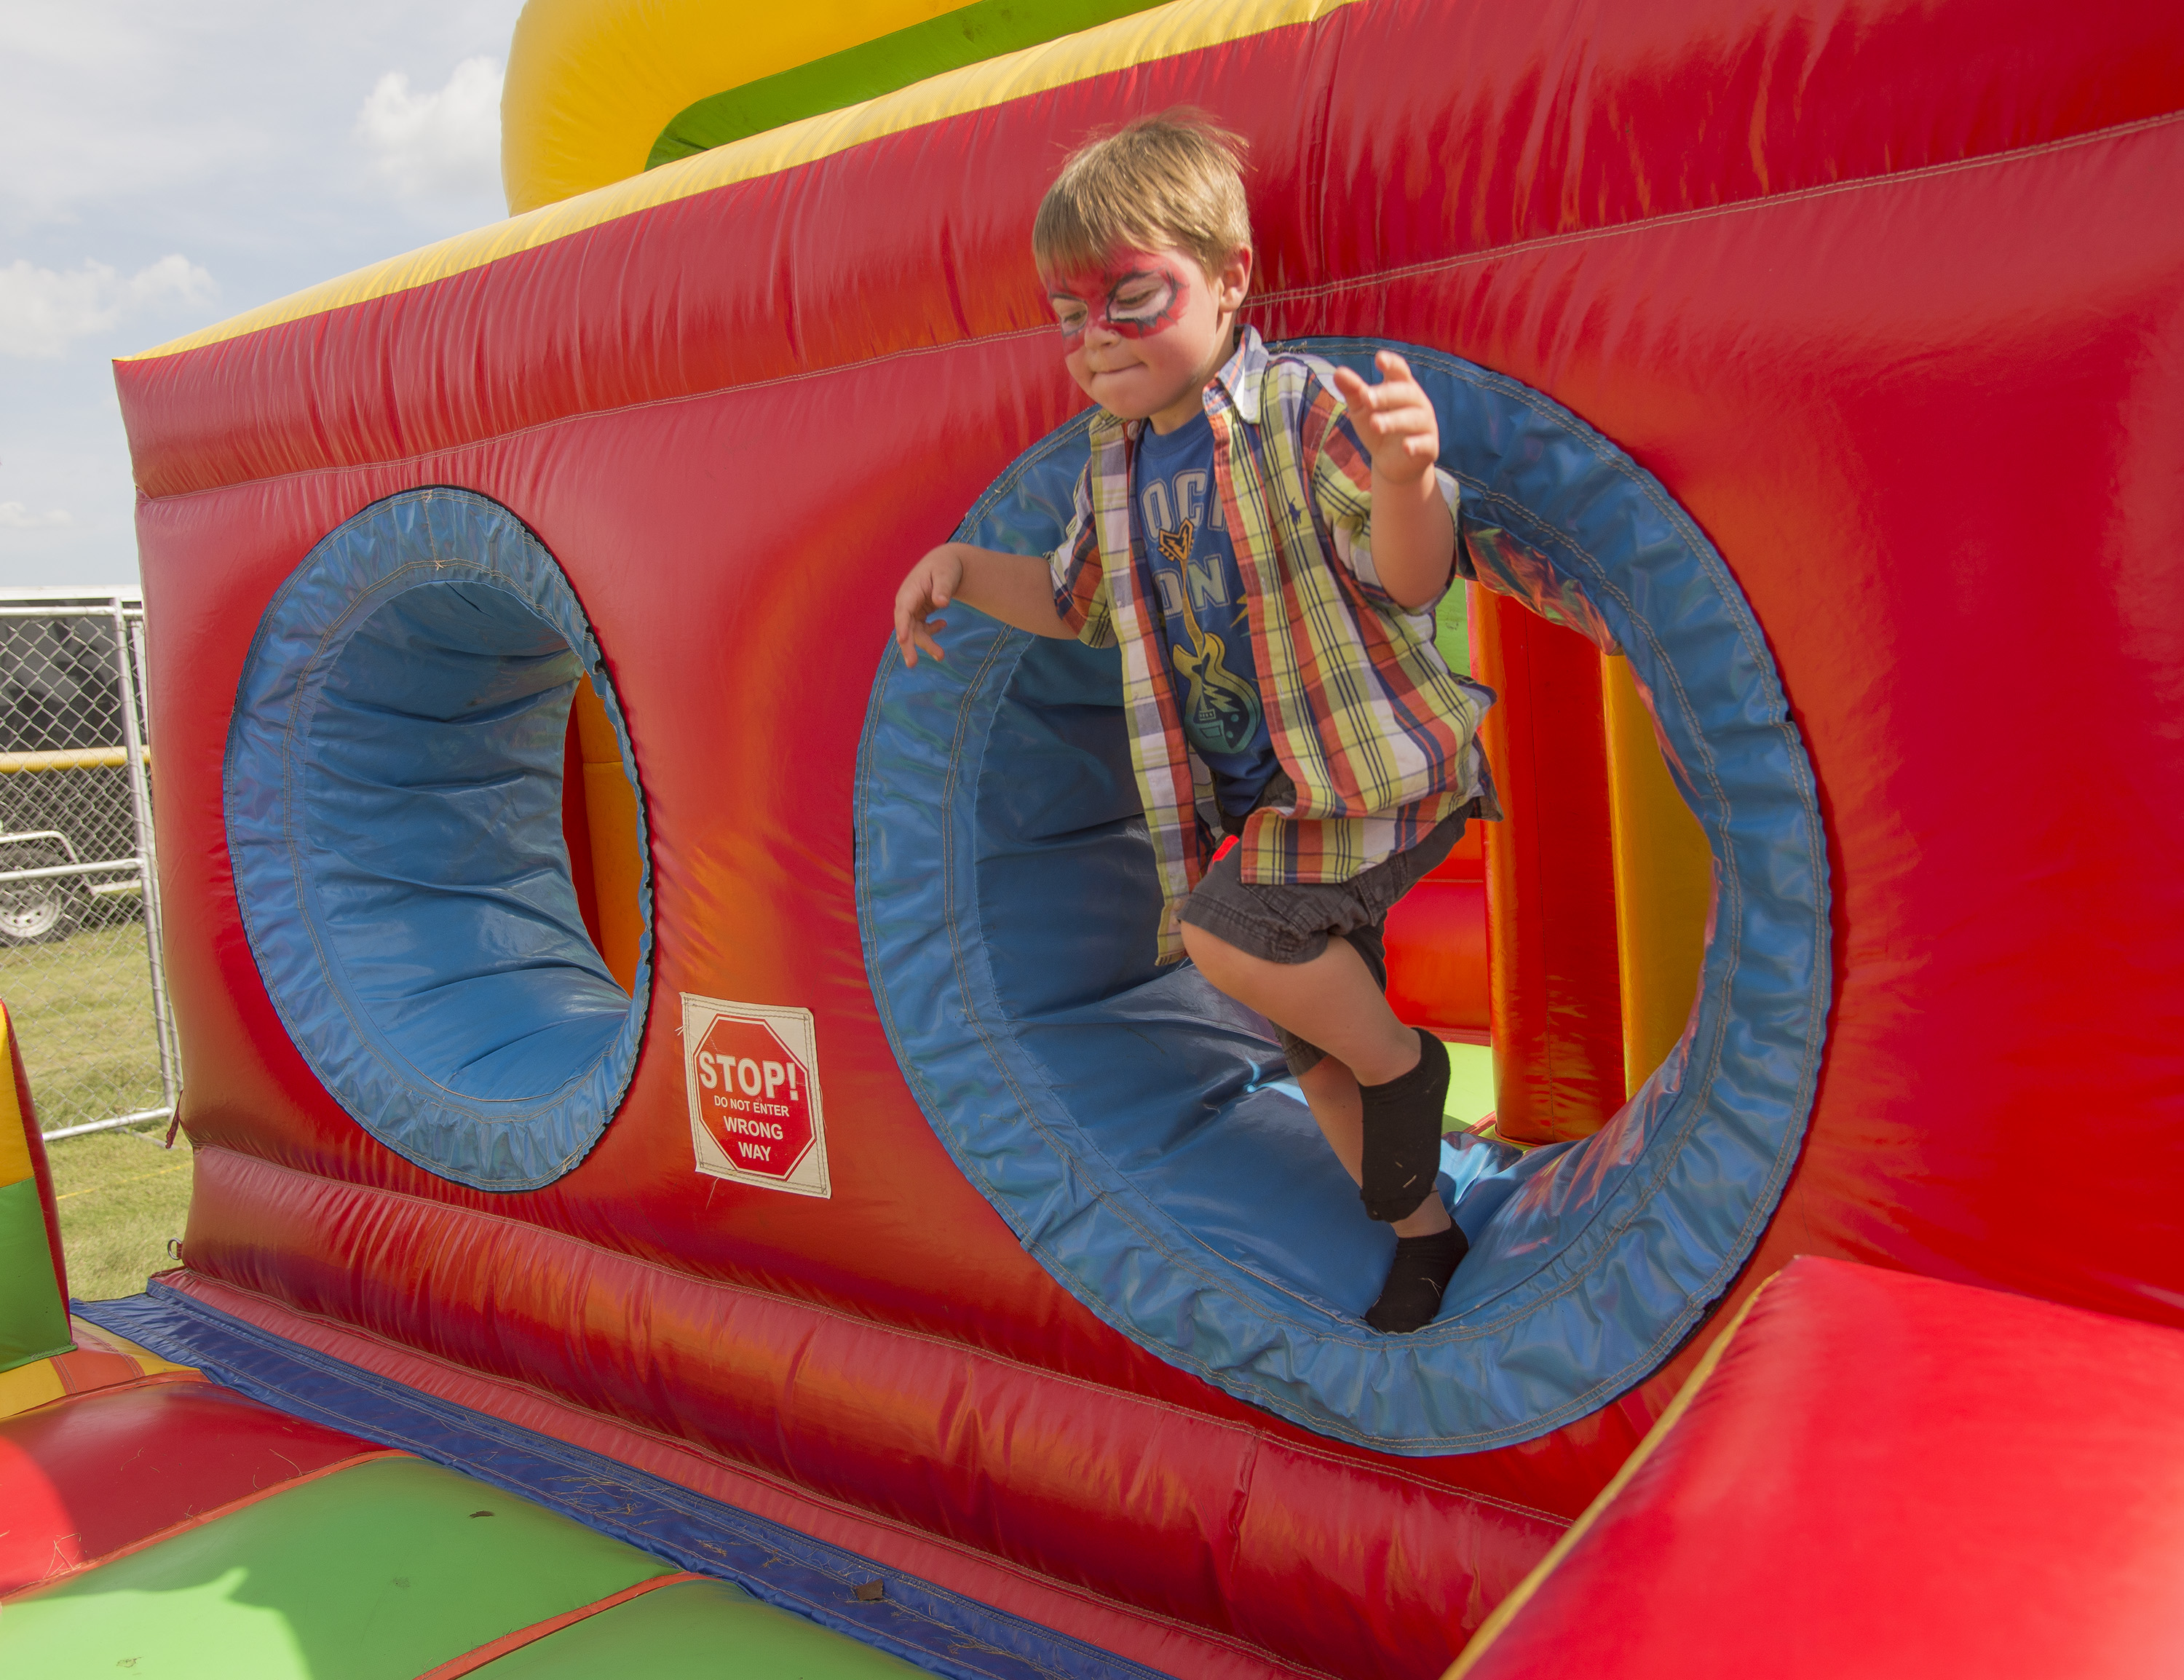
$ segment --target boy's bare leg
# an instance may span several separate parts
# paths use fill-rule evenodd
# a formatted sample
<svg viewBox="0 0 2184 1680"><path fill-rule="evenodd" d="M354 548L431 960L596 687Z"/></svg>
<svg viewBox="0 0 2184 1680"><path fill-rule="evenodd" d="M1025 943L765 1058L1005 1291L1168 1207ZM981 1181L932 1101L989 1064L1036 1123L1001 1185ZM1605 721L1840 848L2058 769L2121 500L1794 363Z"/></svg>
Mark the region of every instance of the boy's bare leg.
<svg viewBox="0 0 2184 1680"><path fill-rule="evenodd" d="M1397 1239L1386 1282L1364 1319L1376 1331L1394 1335L1422 1329L1435 1321L1449 1282L1468 1250L1468 1241L1430 1188L1432 1161L1428 1153L1440 1132L1436 1089L1446 1092L1446 1060L1425 1065L1429 1044L1396 1019L1364 961L1346 939L1331 939L1321 955L1305 964L1284 965L1254 956L1187 922L1183 929L1186 948L1212 985L1323 1049L1325 1056L1299 1079L1316 1121L1346 1171L1359 1182L1368 1210L1379 1219L1410 1199L1410 1187L1424 1176L1429 1188L1401 1218L1390 1221ZM1374 1190L1367 1171L1368 1113L1377 1126L1398 1126L1397 1136L1375 1138L1383 1171L1405 1175Z"/></svg>
<svg viewBox="0 0 2184 1680"><path fill-rule="evenodd" d="M1315 1120L1346 1171L1354 1181L1362 1184L1362 1103L1357 1078L1346 1065L1329 1055L1297 1078ZM1439 1195L1429 1195L1415 1212L1390 1226L1397 1238L1430 1236L1448 1229L1452 1221Z"/></svg>
<svg viewBox="0 0 2184 1680"><path fill-rule="evenodd" d="M1398 1077L1418 1065L1421 1049L1415 1033L1396 1019L1365 963L1346 940L1333 937L1319 956L1302 964L1280 964L1246 953L1202 928L1186 923L1182 930L1185 948L1200 971L1215 987L1318 1046L1366 1084L1381 1084Z"/></svg>
<svg viewBox="0 0 2184 1680"><path fill-rule="evenodd" d="M1364 1187L1363 1101L1358 1085L1384 1086L1418 1069L1423 1052L1419 1035L1397 1021L1363 960L1346 939L1330 938L1321 955L1302 964L1280 964L1245 952L1201 928L1186 922L1183 930L1185 948L1206 979L1217 988L1316 1045L1345 1071L1340 1086L1331 1073L1321 1088L1329 1100L1325 1106L1314 1097L1314 1085L1303 1085L1316 1117L1347 1171ZM1447 1229L1449 1221L1431 1192L1395 1226L1399 1236L1424 1235ZM1375 1192L1367 1189L1368 1209Z"/></svg>

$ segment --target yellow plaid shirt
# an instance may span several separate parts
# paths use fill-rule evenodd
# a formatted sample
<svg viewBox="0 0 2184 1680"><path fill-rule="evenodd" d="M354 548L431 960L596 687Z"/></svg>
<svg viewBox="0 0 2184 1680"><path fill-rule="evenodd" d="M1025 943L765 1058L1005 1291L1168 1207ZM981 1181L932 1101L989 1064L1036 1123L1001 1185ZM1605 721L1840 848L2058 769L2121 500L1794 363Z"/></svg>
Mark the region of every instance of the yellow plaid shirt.
<svg viewBox="0 0 2184 1680"><path fill-rule="evenodd" d="M1243 829L1242 878L1250 882L1340 882L1417 843L1441 821L1478 798L1483 816L1500 816L1475 732L1494 693L1451 671L1433 643L1436 599L1407 613L1380 587L1371 554L1371 462L1349 421L1327 362L1295 353L1271 354L1251 327L1204 395L1213 437L1215 481L1244 587L1264 715L1279 764L1295 789L1294 804L1253 812ZM1164 898L1159 960L1181 957L1180 908L1211 861L1215 832L1201 814L1211 780L1187 745L1168 663L1160 649L1160 601L1143 546L1132 543L1130 470L1141 422L1125 422L1097 413L1072 523L1050 560L1058 611L1087 645L1121 647L1126 726ZM1453 517L1459 497L1455 479L1435 470Z"/></svg>

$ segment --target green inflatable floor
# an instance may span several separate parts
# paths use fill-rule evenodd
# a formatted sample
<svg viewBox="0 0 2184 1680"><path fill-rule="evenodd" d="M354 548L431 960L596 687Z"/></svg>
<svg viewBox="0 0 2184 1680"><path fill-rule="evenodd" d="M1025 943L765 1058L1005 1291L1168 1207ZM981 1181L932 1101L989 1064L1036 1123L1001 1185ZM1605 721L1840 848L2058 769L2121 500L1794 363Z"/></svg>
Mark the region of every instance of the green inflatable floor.
<svg viewBox="0 0 2184 1680"><path fill-rule="evenodd" d="M0 1676L47 1677L123 1674L148 1680L410 1680L497 1639L675 1571L673 1566L540 1507L421 1460L378 1459L287 1489L0 1609ZM845 1680L914 1672L854 1642L766 1606L723 1583L689 1583L663 1587L546 1636L475 1671L496 1676L791 1677Z"/></svg>
<svg viewBox="0 0 2184 1680"><path fill-rule="evenodd" d="M649 1680L880 1680L919 1674L922 1671L790 1614L771 1608L729 1583L704 1581L662 1588L587 1619L499 1659L480 1672L484 1680L601 1680L626 1674Z"/></svg>

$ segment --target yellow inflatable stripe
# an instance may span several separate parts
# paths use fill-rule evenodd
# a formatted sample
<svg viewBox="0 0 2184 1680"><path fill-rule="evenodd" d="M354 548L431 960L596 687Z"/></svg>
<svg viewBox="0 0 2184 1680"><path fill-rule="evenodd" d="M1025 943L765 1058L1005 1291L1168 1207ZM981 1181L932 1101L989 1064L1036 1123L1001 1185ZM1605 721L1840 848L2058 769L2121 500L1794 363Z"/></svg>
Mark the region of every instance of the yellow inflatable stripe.
<svg viewBox="0 0 2184 1680"><path fill-rule="evenodd" d="M723 6L719 0L528 0L516 25L502 102L503 169L510 212L526 211L640 174L656 137L680 111L712 95L765 79L932 19L961 6L964 0L830 0L824 5Z"/></svg>
<svg viewBox="0 0 2184 1680"><path fill-rule="evenodd" d="M80 1352L114 1354L135 1361L142 1375L193 1372L196 1368L166 1360L139 1344L114 1332L71 1315L70 1321L70 1335Z"/></svg>
<svg viewBox="0 0 2184 1680"><path fill-rule="evenodd" d="M57 1368L54 1358L48 1357L0 1373L0 1420L4 1420L62 1398L69 1392Z"/></svg>
<svg viewBox="0 0 2184 1680"><path fill-rule="evenodd" d="M126 1384L143 1377L170 1375L200 1380L195 1369L168 1360L128 1340L72 1315L66 1322L75 1351L58 1354L0 1372L0 1421L69 1396ZM101 1355L117 1355L133 1363L135 1370L114 1369Z"/></svg>
<svg viewBox="0 0 2184 1680"><path fill-rule="evenodd" d="M124 360L142 360L170 356L426 285L660 205L805 164L888 136L1145 64L1323 18L1362 0L1174 0L1176 3L929 80L894 94L738 142L329 281Z"/></svg>
<svg viewBox="0 0 2184 1680"><path fill-rule="evenodd" d="M1614 1499L1630 1483L1689 1409L1724 1357L1733 1340L1763 1293L1780 1273L1774 1273L1761 1282L1713 1342L1674 1399L1618 1472L1530 1573L1491 1612L1440 1680L1462 1680L1478 1666L1490 1648L1560 1564L1575 1549Z"/></svg>
<svg viewBox="0 0 2184 1680"><path fill-rule="evenodd" d="M10 1024L4 1005L0 1005L0 1188L31 1177L32 1167L25 1128L16 1093L12 1065L9 1060L13 1049Z"/></svg>

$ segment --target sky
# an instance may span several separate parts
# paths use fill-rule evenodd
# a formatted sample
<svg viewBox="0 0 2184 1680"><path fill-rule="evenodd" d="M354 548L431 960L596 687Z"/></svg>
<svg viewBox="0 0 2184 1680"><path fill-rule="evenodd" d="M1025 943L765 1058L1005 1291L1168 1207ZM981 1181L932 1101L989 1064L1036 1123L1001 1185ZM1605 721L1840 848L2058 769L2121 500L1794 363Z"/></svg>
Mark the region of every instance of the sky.
<svg viewBox="0 0 2184 1680"><path fill-rule="evenodd" d="M109 362L310 285L505 215L498 166L501 74L521 0L386 0L366 4L265 3L263 0L0 0L0 587L136 585L132 480Z"/></svg>

